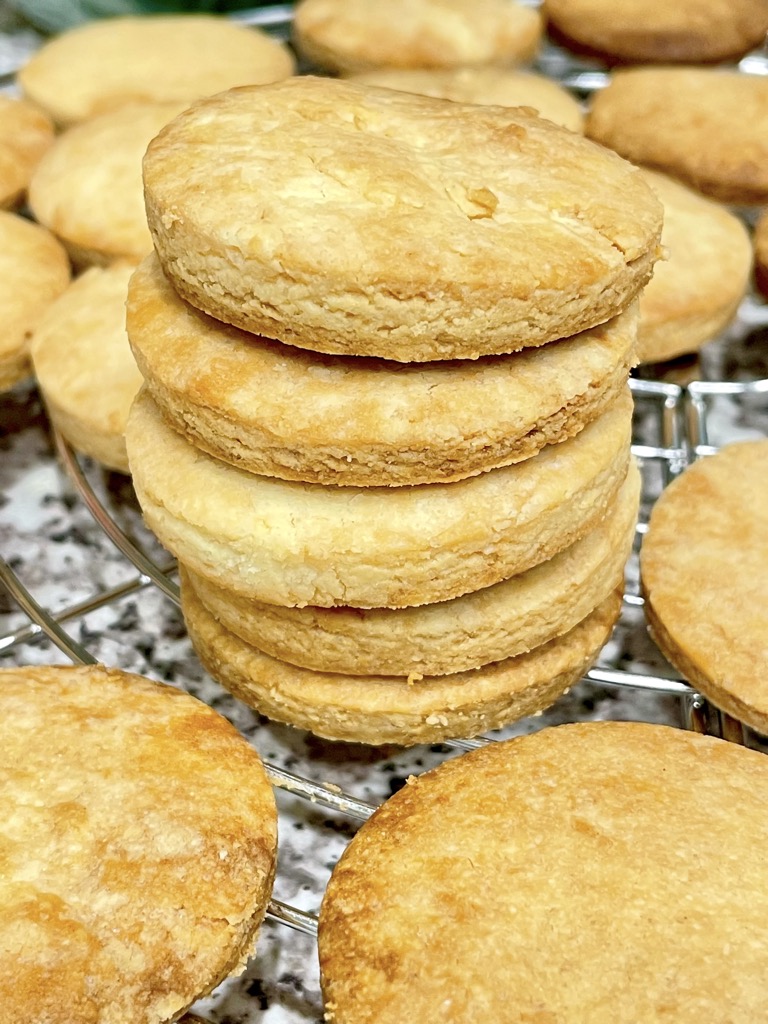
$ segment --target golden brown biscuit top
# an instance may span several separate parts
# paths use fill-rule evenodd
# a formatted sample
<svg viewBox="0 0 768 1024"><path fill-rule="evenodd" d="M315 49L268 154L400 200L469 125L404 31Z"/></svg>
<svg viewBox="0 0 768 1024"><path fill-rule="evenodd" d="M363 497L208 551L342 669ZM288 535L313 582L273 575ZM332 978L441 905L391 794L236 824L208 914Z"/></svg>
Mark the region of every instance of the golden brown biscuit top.
<svg viewBox="0 0 768 1024"><path fill-rule="evenodd" d="M352 841L332 875L320 914L319 951L327 1020L335 1024L401 1024L406 1021L449 1021L453 1024L585 1024L645 1024L759 1020L765 1004L760 982L768 963L768 870L763 853L768 837L768 763L763 755L718 739L646 724L602 722L552 728L504 743L492 743L412 780L375 813Z"/></svg>
<svg viewBox="0 0 768 1024"><path fill-rule="evenodd" d="M453 298L469 285L485 297L494 290L536 302L536 295L590 288L607 273L626 266L653 249L660 233L662 208L636 170L607 151L524 110L462 104L320 78L300 77L270 86L239 89L201 102L180 115L151 142L143 166L148 205L168 232L179 222L202 240L229 247L232 256L284 268L297 284L321 274L325 302L333 306L335 290L383 287L402 298L441 291Z"/></svg>
<svg viewBox="0 0 768 1024"><path fill-rule="evenodd" d="M228 973L238 968L249 949L252 917L263 913L274 865L276 830L273 795L256 752L221 716L181 691L104 667L74 668L33 668L0 670L0 756L5 808L0 826L0 942L11 954L0 963L0 993L4 1021L58 1024L156 1024L174 1017Z"/></svg>
<svg viewBox="0 0 768 1024"><path fill-rule="evenodd" d="M37 164L54 140L54 126L48 117L33 104L4 95L0 95L0 205L9 205L15 202L24 191Z"/></svg>
<svg viewBox="0 0 768 1024"><path fill-rule="evenodd" d="M18 73L22 92L50 113L58 124L66 126L133 102L187 102L241 84L275 81L293 73L294 61L287 48L258 29L240 26L225 18L209 15L188 14L106 18L80 25L48 41Z"/></svg>
<svg viewBox="0 0 768 1024"><path fill-rule="evenodd" d="M506 62L526 59L533 55L542 32L539 12L510 0L477 0L469 4L464 0L387 0L386 4L371 0L304 0L296 8L294 19L297 44L325 66L334 69L362 69L374 67L445 67Z"/></svg>

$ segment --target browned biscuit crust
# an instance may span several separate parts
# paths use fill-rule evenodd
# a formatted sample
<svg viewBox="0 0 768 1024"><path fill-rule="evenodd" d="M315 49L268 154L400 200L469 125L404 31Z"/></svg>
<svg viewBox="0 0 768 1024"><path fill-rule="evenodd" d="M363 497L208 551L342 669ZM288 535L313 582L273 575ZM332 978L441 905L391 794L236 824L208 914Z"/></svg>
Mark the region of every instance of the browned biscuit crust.
<svg viewBox="0 0 768 1024"><path fill-rule="evenodd" d="M666 172L707 195L724 202L747 205L768 203L768 77L715 68L642 67L616 71L607 87L595 94L587 119L586 134L631 160Z"/></svg>
<svg viewBox="0 0 768 1024"><path fill-rule="evenodd" d="M0 670L0 747L5 807L0 832L3 884L0 888L0 942L9 953L0 960L0 996L7 1024L37 1021L53 1024L158 1024L174 1019L228 975L243 970L270 895L276 855L276 816L273 794L257 753L222 716L183 692L115 669L92 666L84 668L35 667Z"/></svg>
<svg viewBox="0 0 768 1024"><path fill-rule="evenodd" d="M147 213L159 259L176 290L188 301L221 320L261 335L318 351L375 356L409 362L505 353L570 335L616 316L646 283L657 255L663 210L636 170L583 138L519 108L479 107L303 75L272 86L235 90L192 106L151 143L143 164Z"/></svg>
<svg viewBox="0 0 768 1024"><path fill-rule="evenodd" d="M538 50L543 20L538 12L513 0L477 0L469 6L464 0L390 0L385 4L372 0L302 0L294 10L293 41L303 56L318 66L332 71L349 73L379 67L410 68L441 68L472 65L505 64L528 60Z"/></svg>
<svg viewBox="0 0 768 1024"><path fill-rule="evenodd" d="M641 552L641 573L646 602L646 615L663 654L716 706L763 733L768 733L768 626L765 613L768 596L768 440L732 444L714 456L696 461L664 491L654 508Z"/></svg>
<svg viewBox="0 0 768 1024"><path fill-rule="evenodd" d="M406 485L455 480L532 457L545 445L565 440L601 414L624 389L634 354L637 308L581 335L535 350L472 361L406 365L356 357L324 356L266 340L226 326L182 302L152 256L135 272L128 291L127 328L133 351L150 392L170 424L197 447L244 470L284 479L347 486Z"/></svg>
<svg viewBox="0 0 768 1024"><path fill-rule="evenodd" d="M621 599L619 588L570 632L524 654L468 672L406 681L388 676L353 676L311 671L275 660L226 630L202 605L182 570L182 608L190 638L205 669L230 692L268 717L310 731L325 738L378 745L392 743L402 745L438 742L448 738L471 737L548 707L583 675L607 640L620 613Z"/></svg>
<svg viewBox="0 0 768 1024"><path fill-rule="evenodd" d="M405 1024L432 1021L473 1024L639 1024L760 1021L765 1011L761 980L768 966L768 870L763 852L768 842L768 763L763 754L717 739L655 725L598 721L552 728L502 743L491 743L411 780L361 827L334 870L320 912L319 955L327 1021L337 1024Z"/></svg>

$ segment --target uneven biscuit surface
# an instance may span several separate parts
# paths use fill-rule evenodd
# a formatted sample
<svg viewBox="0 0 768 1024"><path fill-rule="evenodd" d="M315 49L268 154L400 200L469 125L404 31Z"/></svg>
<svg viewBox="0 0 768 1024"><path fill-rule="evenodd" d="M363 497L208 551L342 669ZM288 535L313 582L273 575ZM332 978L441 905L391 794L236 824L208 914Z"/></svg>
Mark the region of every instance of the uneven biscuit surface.
<svg viewBox="0 0 768 1024"><path fill-rule="evenodd" d="M643 174L664 205L665 212L662 242L668 253L668 259L657 263L651 280L642 293L640 304L641 313L638 340L638 357L643 362L665 360L696 350L719 333L731 320L748 288L752 264L752 248L748 234L742 222L730 212L664 175L648 171Z"/></svg>
<svg viewBox="0 0 768 1024"><path fill-rule="evenodd" d="M714 456L696 461L664 491L654 508L641 553L642 584L646 597L646 613L653 633L666 657L714 704L763 733L768 732L768 624L764 613L768 592L768 440L732 444Z"/></svg>
<svg viewBox="0 0 768 1024"><path fill-rule="evenodd" d="M229 631L274 658L318 671L359 675L438 675L461 672L521 654L573 628L612 592L629 556L637 514L640 480L634 464L616 498L616 505L589 534L552 559L500 584L440 604L401 609L287 608L242 598L187 570L184 578L204 607Z"/></svg>
<svg viewBox="0 0 768 1024"><path fill-rule="evenodd" d="M3 884L0 888L0 932L3 948L14 951L0 963L0 989L4 1020L12 1024L44 1020L50 1024L160 1024L176 1017L226 976L243 968L270 895L276 850L276 816L272 791L256 752L220 715L182 692L117 670L96 666L84 668L33 667L0 670L0 758L4 783L4 812L0 832Z"/></svg>
<svg viewBox="0 0 768 1024"><path fill-rule="evenodd" d="M172 426L207 453L250 471L284 479L349 486L402 485L454 480L531 457L544 446L574 435L608 406L624 388L634 354L637 316L635 308L574 338L534 350L471 361L405 365L367 358L320 355L267 340L224 325L182 302L165 278L155 257L148 258L130 281L126 324L134 353L153 397Z"/></svg>
<svg viewBox="0 0 768 1024"><path fill-rule="evenodd" d="M276 604L333 606L400 607L444 600L498 582L553 556L583 535L603 517L628 471L632 400L627 393L572 440L544 448L535 458L458 482L398 488L338 488L281 481L244 472L201 453L166 425L148 394L143 390L131 410L126 435L130 469L145 519L162 543L193 571L243 595Z"/></svg>
<svg viewBox="0 0 768 1024"><path fill-rule="evenodd" d="M33 104L7 96L3 94L0 98L0 206L5 208L14 206L23 196L33 172L43 155L54 141L54 126L48 117Z"/></svg>
<svg viewBox="0 0 768 1024"><path fill-rule="evenodd" d="M392 743L405 745L438 742L447 738L471 737L548 707L583 675L607 640L620 612L621 598L618 589L569 632L529 652L471 671L407 681L387 676L354 676L312 671L275 660L226 630L202 605L182 572L182 606L190 638L205 669L231 693L269 717L311 731L325 738L372 744Z"/></svg>
<svg viewBox="0 0 768 1024"><path fill-rule="evenodd" d="M684 1024L723 1019L743 1024L760 1019L764 1003L760 980L768 965L768 889L763 851L767 841L768 764L763 754L711 737L640 723L601 722L560 726L470 752L409 781L362 826L333 871L320 913L319 952L326 1019L334 1024L404 1024L421 1021L593 1024L656 1024L665 1018ZM700 984L704 972L713 984Z"/></svg>
<svg viewBox="0 0 768 1024"><path fill-rule="evenodd" d="M606 88L595 94L587 119L586 134L631 160L666 172L714 199L746 205L768 203L768 77L714 68L652 67L617 70Z"/></svg>
<svg viewBox="0 0 768 1024"><path fill-rule="evenodd" d="M112 17L83 24L46 42L20 71L18 77L23 93L48 112L60 126L68 126L133 102L175 102L185 105L200 97L243 84L274 81L294 73L294 61L289 49L258 29L237 25L228 19L207 15L187 13L146 17Z"/></svg>
<svg viewBox="0 0 768 1024"><path fill-rule="evenodd" d="M186 111L152 141L143 164L148 217L160 261L179 295L213 316L244 329L313 350L412 361L500 354L570 335L611 318L628 304L650 276L660 235L662 208L635 168L583 138L521 109L466 105L345 82L303 76L270 86L240 89L203 101Z"/></svg>
<svg viewBox="0 0 768 1024"><path fill-rule="evenodd" d="M469 6L464 0L389 0L385 5L371 0L301 0L294 13L294 41L303 56L328 70L352 72L376 67L429 68L509 63L530 59L538 48L542 25L540 13L512 0L477 0Z"/></svg>

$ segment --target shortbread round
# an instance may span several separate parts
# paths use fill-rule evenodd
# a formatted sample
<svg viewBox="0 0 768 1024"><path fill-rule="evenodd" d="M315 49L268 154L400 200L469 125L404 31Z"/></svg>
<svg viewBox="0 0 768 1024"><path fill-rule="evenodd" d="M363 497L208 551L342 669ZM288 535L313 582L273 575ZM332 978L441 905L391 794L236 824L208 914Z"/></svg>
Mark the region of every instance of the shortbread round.
<svg viewBox="0 0 768 1024"><path fill-rule="evenodd" d="M656 264L653 277L642 293L640 304L641 315L638 337L638 355L641 362L666 360L694 351L713 338L730 322L749 286L752 263L752 247L748 233L741 220L723 208L664 175L644 171L647 181L663 203L665 211L662 241L669 258Z"/></svg>
<svg viewBox="0 0 768 1024"><path fill-rule="evenodd" d="M463 672L522 654L572 629L611 594L620 578L631 549L637 517L640 482L639 471L633 464L616 499L616 506L586 536L550 560L494 586L441 603L405 609L285 608L242 598L187 570L184 577L203 606L230 632L274 658L317 671L354 675L429 676Z"/></svg>
<svg viewBox="0 0 768 1024"><path fill-rule="evenodd" d="M764 612L768 596L768 440L732 444L713 456L695 462L663 492L653 511L640 556L646 614L654 637L665 655L694 686L720 708L763 733L768 733L768 621Z"/></svg>
<svg viewBox="0 0 768 1024"><path fill-rule="evenodd" d="M143 165L148 218L160 260L175 289L189 302L217 318L254 333L318 351L416 361L501 354L573 334L607 320L624 309L650 276L660 235L662 208L635 168L585 139L521 109L468 105L329 79L298 77L276 85L241 89L199 103L175 119L151 144Z"/></svg>
<svg viewBox="0 0 768 1024"><path fill-rule="evenodd" d="M122 671L96 666L75 668L37 667L0 669L0 762L2 766L4 811L0 831L4 883L0 887L0 940L7 953L0 963L0 990L4 1021L55 1024L160 1024L174 1019L227 976L243 970L270 897L276 854L276 813L272 791L257 753L222 716L183 692Z"/></svg>
<svg viewBox="0 0 768 1024"><path fill-rule="evenodd" d="M136 271L129 288L127 329L135 357L154 399L169 422L195 446L242 469L283 479L352 486L415 484L454 480L531 457L545 445L571 437L606 408L623 391L634 356L637 321L636 308L578 336L534 350L471 361L404 365L367 358L321 355L267 340L226 326L184 303L170 286L153 255Z"/></svg>
<svg viewBox="0 0 768 1024"><path fill-rule="evenodd" d="M134 266L128 263L116 263L107 268L93 267L76 280L48 309L36 329L31 345L33 368L51 419L65 438L78 450L94 458L108 468L127 473L128 466L124 435L130 405L141 387L142 379L130 349L125 329L125 304L128 285Z"/></svg>
<svg viewBox="0 0 768 1024"><path fill-rule="evenodd" d="M148 394L143 390L130 412L126 435L131 475L146 522L163 544L195 573L248 597L274 604L372 607L417 605L444 600L499 582L555 555L589 531L605 514L628 471L632 404L629 395L622 395L603 415L570 440L543 449L535 458L458 482L398 488L339 488L282 481L245 472L200 452L167 425Z"/></svg>
<svg viewBox="0 0 768 1024"><path fill-rule="evenodd" d="M763 854L767 842L768 760L761 754L722 740L657 725L623 722L569 724L482 747L409 780L359 830L333 871L320 911L319 952L325 1019L330 1024L403 1024L410 1021L440 1021L455 1024L647 1024L722 1021L746 1024L764 1015L763 977L768 966L768 868Z"/></svg>
<svg viewBox="0 0 768 1024"><path fill-rule="evenodd" d="M54 126L48 117L33 104L4 95L0 95L0 207L7 208L16 206L24 196L30 179L41 158L54 140Z"/></svg>
<svg viewBox="0 0 768 1024"><path fill-rule="evenodd" d="M768 296L768 210L759 217L754 230L754 269L756 285L763 295Z"/></svg>
<svg viewBox="0 0 768 1024"><path fill-rule="evenodd" d="M539 48L543 20L537 11L514 0L478 0L469 6L464 0L390 0L385 4L372 0L301 0L294 13L294 41L299 52L316 65L332 71L352 72L381 67L408 68L440 68L470 65L506 64L529 60Z"/></svg>
<svg viewBox="0 0 768 1024"><path fill-rule="evenodd" d="M70 279L70 267L67 254L55 238L47 230L12 213L0 211L0 311L3 326L0 335L0 392L7 390L31 373L29 357L29 342L33 332L47 308L66 288Z"/></svg>
<svg viewBox="0 0 768 1024"><path fill-rule="evenodd" d="M226 630L203 606L182 571L182 608L192 644L205 669L228 691L269 718L307 730L325 738L377 745L392 743L402 745L439 742L448 738L471 737L547 708L585 673L607 640L620 612L620 593L613 594L569 633L525 654L472 671L408 681L387 676L352 676L312 671L275 660Z"/></svg>
<svg viewBox="0 0 768 1024"><path fill-rule="evenodd" d="M541 116L573 131L582 132L584 119L580 104L566 89L542 75L512 69L463 67L445 70L417 69L385 69L357 74L350 77L350 81L464 103L507 106L524 106L533 109Z"/></svg>
<svg viewBox="0 0 768 1024"><path fill-rule="evenodd" d="M195 99L240 85L275 81L293 74L295 62L288 48L257 28L241 26L225 18L189 13L181 15L120 17L98 20L76 27L45 43L19 72L18 79L24 94L44 108L60 126L68 126L133 102L173 102L186 105Z"/></svg>
<svg viewBox="0 0 768 1024"><path fill-rule="evenodd" d="M40 163L29 185L29 204L37 220L54 232L67 248L74 262L80 266L105 265L117 259L139 260L152 250L152 242L147 225L143 197L141 166L143 156L151 139L183 108L177 103L133 104L73 127L59 137Z"/></svg>
<svg viewBox="0 0 768 1024"><path fill-rule="evenodd" d="M587 134L630 160L662 170L719 201L748 205L768 203L768 77L715 68L647 67L616 71L607 87L594 95L586 126Z"/></svg>
<svg viewBox="0 0 768 1024"><path fill-rule="evenodd" d="M579 48L585 48L608 57L633 62L703 63L738 58L763 42L768 30L768 6L764 0L684 0L673 3L625 0L618 4L608 0L545 0L544 11L550 25Z"/></svg>

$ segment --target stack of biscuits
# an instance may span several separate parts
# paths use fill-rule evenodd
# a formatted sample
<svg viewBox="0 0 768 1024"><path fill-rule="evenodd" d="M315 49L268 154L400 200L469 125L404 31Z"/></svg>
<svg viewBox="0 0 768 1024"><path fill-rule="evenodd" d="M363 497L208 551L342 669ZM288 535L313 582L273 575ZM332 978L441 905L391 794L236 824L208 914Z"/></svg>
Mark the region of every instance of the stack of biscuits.
<svg viewBox="0 0 768 1024"><path fill-rule="evenodd" d="M145 385L131 411L126 440L135 489L148 524L181 564L182 606L192 642L205 666L223 685L264 714L332 739L405 744L474 735L546 707L583 674L608 637L619 612L623 569L634 531L640 481L630 458L631 403L626 380L634 358L638 297L659 254L662 207L639 173L621 158L523 108L480 107L310 76L225 92L194 104L159 133L144 160L145 197L155 252L140 265L129 286L127 330Z"/></svg>

